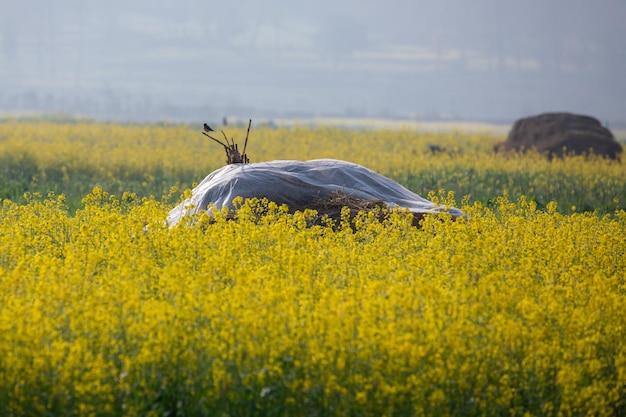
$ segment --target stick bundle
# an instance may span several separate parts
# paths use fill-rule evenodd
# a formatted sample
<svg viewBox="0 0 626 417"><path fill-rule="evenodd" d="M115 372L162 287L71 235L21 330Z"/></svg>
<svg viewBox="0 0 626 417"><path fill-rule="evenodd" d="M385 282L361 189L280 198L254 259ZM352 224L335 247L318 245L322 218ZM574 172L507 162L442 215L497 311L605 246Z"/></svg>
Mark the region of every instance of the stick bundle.
<svg viewBox="0 0 626 417"><path fill-rule="evenodd" d="M209 138L223 146L225 150L227 159L227 164L232 164L243 163L245 164L250 162L248 157L246 151L248 140L251 124L251 120L250 118L244 145L243 152L239 153L238 144L235 143L234 139L229 140L223 130L221 132L224 138L224 142L210 135L210 132L214 131L206 122L204 125L204 129L201 133Z"/></svg>

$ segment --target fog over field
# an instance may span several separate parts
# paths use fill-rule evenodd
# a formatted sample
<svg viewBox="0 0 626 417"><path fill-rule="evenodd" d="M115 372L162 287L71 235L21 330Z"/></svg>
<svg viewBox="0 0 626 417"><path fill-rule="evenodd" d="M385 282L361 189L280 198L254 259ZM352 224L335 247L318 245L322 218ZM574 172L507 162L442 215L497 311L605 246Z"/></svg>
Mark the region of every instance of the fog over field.
<svg viewBox="0 0 626 417"><path fill-rule="evenodd" d="M371 1L341 0L293 1L107 0L26 0L21 2L0 0L0 113L58 112L121 120L221 120L223 115L247 118L372 117L418 120L471 120L508 123L522 116L547 111L569 111L591 114L605 123L626 124L626 0L528 0L521 2L494 0L405 0Z"/></svg>

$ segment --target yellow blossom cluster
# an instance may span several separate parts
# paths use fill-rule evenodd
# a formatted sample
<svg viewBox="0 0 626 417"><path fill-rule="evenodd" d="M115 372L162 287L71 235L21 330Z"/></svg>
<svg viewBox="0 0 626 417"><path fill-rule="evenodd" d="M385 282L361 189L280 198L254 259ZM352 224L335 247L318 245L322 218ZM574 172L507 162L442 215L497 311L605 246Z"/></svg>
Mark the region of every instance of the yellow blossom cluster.
<svg viewBox="0 0 626 417"><path fill-rule="evenodd" d="M0 209L0 416L154 416L359 415L416 416L497 415L520 416L617 416L626 414L626 240L626 213L621 210L602 216L592 213L560 213L553 201L544 210L523 198L511 202L505 193L491 205L454 201L454 194L443 192L429 195L440 204L458 204L469 216L453 221L444 215L425 217L421 228L411 227L408 213L393 213L384 223L364 212L351 224L346 215L338 224L308 227L311 211L286 214L286 208L267 201L243 201L234 221L220 211L212 221L204 213L171 229L164 222L170 205L131 193L116 197L97 187L84 197L81 208L70 213L62 195L28 195L25 205L4 200Z"/></svg>

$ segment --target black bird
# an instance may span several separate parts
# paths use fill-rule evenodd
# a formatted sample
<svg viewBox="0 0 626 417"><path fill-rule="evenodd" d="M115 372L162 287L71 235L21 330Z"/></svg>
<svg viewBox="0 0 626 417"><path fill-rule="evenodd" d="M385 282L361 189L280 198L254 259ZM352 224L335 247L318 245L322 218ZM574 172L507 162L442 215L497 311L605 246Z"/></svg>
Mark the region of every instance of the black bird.
<svg viewBox="0 0 626 417"><path fill-rule="evenodd" d="M206 132L210 132L215 130L213 129L206 123L204 123L204 131Z"/></svg>

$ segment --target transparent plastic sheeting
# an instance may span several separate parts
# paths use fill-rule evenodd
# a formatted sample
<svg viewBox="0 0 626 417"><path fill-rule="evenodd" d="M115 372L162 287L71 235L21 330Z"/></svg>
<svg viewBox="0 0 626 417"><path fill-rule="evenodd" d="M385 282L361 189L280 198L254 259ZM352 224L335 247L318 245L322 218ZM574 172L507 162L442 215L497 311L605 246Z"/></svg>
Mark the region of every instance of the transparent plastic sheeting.
<svg viewBox="0 0 626 417"><path fill-rule="evenodd" d="M380 199L391 207L406 208L415 213L435 213L447 211L454 217L463 216L462 210L451 207L444 208L416 194L394 181L358 164L332 159L319 159L309 161L279 160L246 164L231 164L212 172L196 187L192 190L192 196L170 211L167 221L171 226L177 223L184 217L207 209L210 216L213 210L225 207L234 209L232 201L239 196L243 198L266 198L280 205L285 204L289 206L304 206L335 191L341 191L349 196L364 199Z"/></svg>

